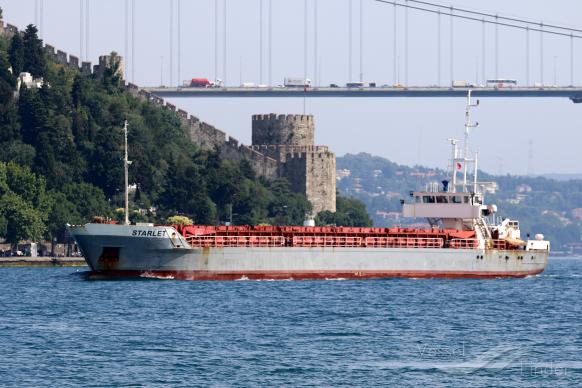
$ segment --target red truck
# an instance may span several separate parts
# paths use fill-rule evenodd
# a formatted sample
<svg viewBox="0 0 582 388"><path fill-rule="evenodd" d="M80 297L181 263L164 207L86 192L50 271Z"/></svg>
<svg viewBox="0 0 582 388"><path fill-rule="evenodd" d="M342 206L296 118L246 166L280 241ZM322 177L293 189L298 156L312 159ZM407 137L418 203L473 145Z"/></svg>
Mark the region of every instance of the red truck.
<svg viewBox="0 0 582 388"><path fill-rule="evenodd" d="M207 78L192 78L189 84L188 85L188 81L185 81L184 86L185 87L206 88L212 88L221 87L223 82L219 79L218 79L214 82L209 81Z"/></svg>
<svg viewBox="0 0 582 388"><path fill-rule="evenodd" d="M190 83L190 87L194 87L205 88L211 87L213 84L206 78L192 78Z"/></svg>

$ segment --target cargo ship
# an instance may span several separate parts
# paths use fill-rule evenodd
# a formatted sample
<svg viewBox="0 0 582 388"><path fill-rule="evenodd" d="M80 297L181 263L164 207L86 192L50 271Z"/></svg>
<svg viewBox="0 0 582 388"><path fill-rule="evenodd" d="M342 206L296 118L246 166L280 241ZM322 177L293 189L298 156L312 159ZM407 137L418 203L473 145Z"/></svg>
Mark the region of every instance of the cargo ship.
<svg viewBox="0 0 582 388"><path fill-rule="evenodd" d="M128 198L126 189L124 225L100 220L80 226L68 226L93 274L110 276L205 280L294 279L361 279L395 277L428 278L472 278L523 277L541 273L547 264L551 244L540 234L522 239L518 220L498 217L496 205L485 205L484 195L496 189L495 183L477 181L477 154L470 155L469 134L472 127L469 111L479 103L472 104L470 91L467 100L464 147L460 148L457 140L451 138L452 153L449 168L449 178L438 184L432 184L423 191L412 191L408 200L402 200L403 216L427 219L427 228L374 228L318 226L309 221L303 226L227 226L130 224L128 218ZM126 134L125 147L125 185L127 189L127 138Z"/></svg>

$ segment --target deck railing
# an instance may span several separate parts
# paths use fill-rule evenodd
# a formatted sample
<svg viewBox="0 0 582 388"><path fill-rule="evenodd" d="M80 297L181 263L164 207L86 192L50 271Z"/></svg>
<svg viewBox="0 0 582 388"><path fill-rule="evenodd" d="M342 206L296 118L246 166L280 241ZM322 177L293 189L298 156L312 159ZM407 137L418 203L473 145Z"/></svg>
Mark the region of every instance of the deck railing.
<svg viewBox="0 0 582 388"><path fill-rule="evenodd" d="M413 237L415 238L407 237L366 237L366 246L373 248L383 248L381 247L389 248L442 248L444 244L443 238L421 238Z"/></svg>
<svg viewBox="0 0 582 388"><path fill-rule="evenodd" d="M282 236L192 236L187 239L188 243L193 247L270 247L285 246L285 238Z"/></svg>
<svg viewBox="0 0 582 388"><path fill-rule="evenodd" d="M328 236L293 236L292 241L292 245L295 247L356 247L361 246L362 241L362 237Z"/></svg>
<svg viewBox="0 0 582 388"><path fill-rule="evenodd" d="M479 240L477 239L452 239L449 244L450 248L457 249L477 249L479 246Z"/></svg>

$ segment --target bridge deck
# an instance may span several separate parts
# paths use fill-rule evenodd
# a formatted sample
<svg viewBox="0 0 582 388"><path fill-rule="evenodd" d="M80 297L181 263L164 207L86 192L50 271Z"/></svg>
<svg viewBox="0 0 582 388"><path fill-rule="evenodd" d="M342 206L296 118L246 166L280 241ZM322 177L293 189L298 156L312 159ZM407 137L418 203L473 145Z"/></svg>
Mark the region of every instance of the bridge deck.
<svg viewBox="0 0 582 388"><path fill-rule="evenodd" d="M327 87L311 88L305 92L303 88L263 87L253 87L194 88L186 87L173 88L167 87L148 87L144 89L158 96L171 97L298 97L362 97L372 98L381 97L465 97L469 88L430 87L413 87L403 88L387 87L365 88L331 88ZM582 102L582 87L542 87L486 88L471 88L473 97L565 97L570 98L575 102Z"/></svg>

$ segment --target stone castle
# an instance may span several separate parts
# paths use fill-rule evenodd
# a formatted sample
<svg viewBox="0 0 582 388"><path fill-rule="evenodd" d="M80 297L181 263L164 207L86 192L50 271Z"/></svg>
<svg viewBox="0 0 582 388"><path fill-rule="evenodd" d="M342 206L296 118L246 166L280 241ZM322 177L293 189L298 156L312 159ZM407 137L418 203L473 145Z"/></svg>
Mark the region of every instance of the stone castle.
<svg viewBox="0 0 582 388"><path fill-rule="evenodd" d="M283 177L289 181L292 191L305 194L312 205L314 214L327 210L336 212L336 166L335 155L325 146L316 146L314 141L315 135L314 118L310 115L278 115L274 114L256 115L252 116L252 145L248 146L211 125L204 122L134 84L125 83L126 90L138 98L176 113L187 130L192 141L202 149L218 150L225 159L236 161L246 160L258 175L271 179ZM79 58L45 44L44 48L46 55L58 64L78 69L82 73L87 75L102 76L104 69L111 64L111 56L100 56L98 65L92 66L91 62L80 62ZM0 21L0 34L10 37L20 32L17 27ZM120 62L119 73L123 74L123 57L117 57Z"/></svg>
<svg viewBox="0 0 582 388"><path fill-rule="evenodd" d="M326 210L336 212L336 166L335 155L325 146L315 146L314 141L315 129L313 115L283 115L270 114L266 115L253 115L252 120L252 149L278 161L278 176L287 178L293 191L305 194L313 207L313 214Z"/></svg>

